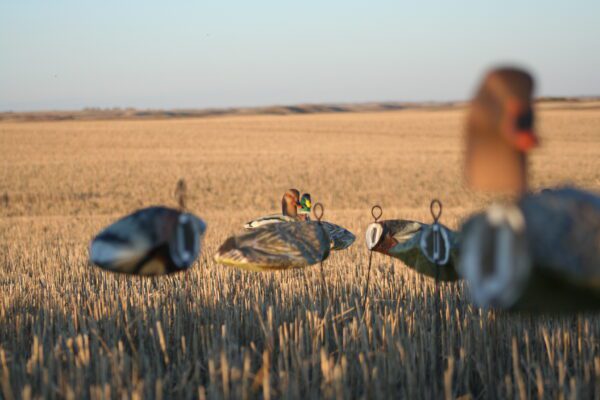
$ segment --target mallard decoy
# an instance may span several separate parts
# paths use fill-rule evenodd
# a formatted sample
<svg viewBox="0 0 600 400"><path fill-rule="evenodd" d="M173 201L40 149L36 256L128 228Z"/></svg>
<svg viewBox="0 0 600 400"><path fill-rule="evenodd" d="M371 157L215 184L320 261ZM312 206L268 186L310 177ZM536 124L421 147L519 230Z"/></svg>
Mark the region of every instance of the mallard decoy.
<svg viewBox="0 0 600 400"><path fill-rule="evenodd" d="M369 250L378 252L400 260L410 268L428 277L437 278L441 281L456 281L458 276L454 266L458 247L458 234L443 225L439 224L441 241L439 250L442 255L437 266L428 254L433 253L431 241L432 225L410 220L385 220L371 223L366 229L366 243Z"/></svg>
<svg viewBox="0 0 600 400"><path fill-rule="evenodd" d="M251 271L262 271L301 268L315 264L324 260L330 255L330 238L325 228L319 222L305 221L299 222L283 222L264 225L242 234L230 237L220 246L214 258L219 263Z"/></svg>
<svg viewBox="0 0 600 400"><path fill-rule="evenodd" d="M92 240L89 251L91 263L109 271L140 275L162 275L182 271L188 269L198 257L201 249L201 244L206 228L205 223L193 214L165 207L150 207L135 212L121 219L104 229Z"/></svg>
<svg viewBox="0 0 600 400"><path fill-rule="evenodd" d="M259 218L249 222L244 225L244 229L254 229L258 227L275 223L299 221L310 221L309 216L312 204L310 194L306 193L302 195L302 201L298 201L299 192L295 189L290 189L284 195L282 202L282 215L272 215ZM326 228L331 239L331 250L342 250L352 245L355 240L355 235L341 226L328 222L323 221L322 225ZM298 208L302 208L299 215ZM292 206L296 203L296 207Z"/></svg>
<svg viewBox="0 0 600 400"><path fill-rule="evenodd" d="M532 99L533 79L527 72L512 68L502 68L488 74L472 103L467 130L467 180L475 189L509 193L515 200L490 206L487 210L472 217L462 227L462 245L459 272L469 284L473 301L479 306L513 310L545 311L549 312L600 309L600 196L572 188L548 190L535 194L527 193L527 153L538 143L533 131L534 125Z"/></svg>
<svg viewBox="0 0 600 400"><path fill-rule="evenodd" d="M301 193L296 189L289 189L284 194L282 198L282 214L274 214L261 217L246 223L244 226L245 229L252 229L275 223L300 221L306 218L298 216L298 209L301 205L299 198Z"/></svg>

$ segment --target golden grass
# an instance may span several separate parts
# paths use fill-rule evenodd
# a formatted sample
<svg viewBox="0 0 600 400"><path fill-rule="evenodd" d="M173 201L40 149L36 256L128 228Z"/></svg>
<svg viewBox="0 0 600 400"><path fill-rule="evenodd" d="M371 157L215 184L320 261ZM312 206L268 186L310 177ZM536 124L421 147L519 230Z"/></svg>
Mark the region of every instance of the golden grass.
<svg viewBox="0 0 600 400"><path fill-rule="evenodd" d="M588 315L556 318L506 315L472 308L462 285L444 284L441 288L441 348L444 364L436 371L433 284L407 270L400 262L374 254L370 296L365 309L360 305L368 258L363 237L373 203L382 204L385 218L430 219L428 207L432 196L444 201L443 223L455 228L468 213L483 206L488 199L465 190L461 176L463 108L436 111L413 110L378 113L275 116L242 116L179 120L0 123L0 389L2 398L307 398L431 398L469 396L473 398L536 397L563 398L600 396L600 318ZM217 265L211 259L219 243L250 219L278 209L281 194L292 185L309 192L325 206L325 218L356 232L358 240L349 250L332 254L324 266L330 294L321 304L318 266L306 270L263 274L238 271ZM88 239L112 220L139 207L155 204L176 205L172 193L179 177L188 180L189 207L208 222L208 231L201 259L187 273L156 280L108 274L87 265ZM534 187L570 182L600 191L600 109L552 105L540 111L540 132L544 147L532 157Z"/></svg>

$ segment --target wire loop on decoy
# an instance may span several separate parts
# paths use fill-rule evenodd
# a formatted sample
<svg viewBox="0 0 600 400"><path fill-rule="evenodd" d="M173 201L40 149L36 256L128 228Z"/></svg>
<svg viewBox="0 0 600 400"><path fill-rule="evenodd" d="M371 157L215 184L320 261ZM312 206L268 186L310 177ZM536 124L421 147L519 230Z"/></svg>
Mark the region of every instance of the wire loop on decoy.
<svg viewBox="0 0 600 400"><path fill-rule="evenodd" d="M434 263L439 266L441 264L443 257L441 253L441 235L439 222L442 212L442 202L438 199L432 199L430 206L430 210L433 220L432 228L433 242L431 258Z"/></svg>
<svg viewBox="0 0 600 400"><path fill-rule="evenodd" d="M319 264L320 268L321 282L321 313L324 317L325 313L325 298L328 297L328 291L327 286L325 281L325 277L323 267L323 260ZM324 206L320 203L316 203L313 207L313 212L315 217L322 228L321 220L323 216L324 212Z"/></svg>
<svg viewBox="0 0 600 400"><path fill-rule="evenodd" d="M313 211L314 215L318 222L320 223L324 213L324 208L322 204L320 203L316 203L313 207Z"/></svg>
<svg viewBox="0 0 600 400"><path fill-rule="evenodd" d="M430 211L433 218L435 224L437 224L442 214L442 205L441 201L437 199L433 199L431 202L430 207ZM436 206L437 204L437 210L435 210Z"/></svg>
<svg viewBox="0 0 600 400"><path fill-rule="evenodd" d="M439 221L442 214L443 207L440 199L433 199L430 204L430 210L433 220L431 233L432 237L432 254L428 255L425 250L426 257L436 265L435 274L434 305L435 312L434 325L434 331L435 339L434 343L435 349L435 367L436 375L440 376L441 366L441 314L439 300L440 302L439 276L440 272L439 267L448 261L449 251L446 245L442 251L442 230ZM423 249L427 249L425 237L423 236L421 245ZM443 250L447 252L445 255L441 255Z"/></svg>
<svg viewBox="0 0 600 400"><path fill-rule="evenodd" d="M378 205L374 205L371 210L371 215L373 216L374 220L374 222L377 222L382 216L383 212L382 207Z"/></svg>

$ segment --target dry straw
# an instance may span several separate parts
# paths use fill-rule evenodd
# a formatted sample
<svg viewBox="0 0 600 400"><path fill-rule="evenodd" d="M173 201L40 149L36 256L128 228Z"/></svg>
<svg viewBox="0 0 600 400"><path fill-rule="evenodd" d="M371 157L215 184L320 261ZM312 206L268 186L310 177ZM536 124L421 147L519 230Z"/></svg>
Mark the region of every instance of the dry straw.
<svg viewBox="0 0 600 400"><path fill-rule="evenodd" d="M472 195L461 186L462 109L411 110L382 113L213 118L166 121L77 121L0 124L0 193L7 193L6 201L0 200L0 384L1 398L143 399L374 398L592 398L600 396L600 318L595 315L530 317L475 309L468 300L462 284L439 283L441 376L436 373L434 281L420 277L390 257L373 257L367 308L362 308L366 274L364 242L360 239L346 251L332 253L327 261L327 321L320 311L320 273L316 268L265 274L246 273L216 265L211 258L218 245L250 216L278 208L279 193L291 184L307 188L328 207L327 217L363 237L373 199L386 205L386 213L423 221L429 218L422 206L435 193L444 193L444 223L456 229L464 216L482 207L488 199ZM190 189L186 206L202 215L209 227L200 258L187 273L153 279L107 274L88 265L87 244L95 232L119 216L145 206L172 202L171 183L183 175ZM545 146L532 160L534 187L540 187L572 177L578 185L600 190L598 176L600 111L594 104L562 104L540 109L541 131ZM297 143L299 131L318 135L320 140L282 147L281 143Z"/></svg>

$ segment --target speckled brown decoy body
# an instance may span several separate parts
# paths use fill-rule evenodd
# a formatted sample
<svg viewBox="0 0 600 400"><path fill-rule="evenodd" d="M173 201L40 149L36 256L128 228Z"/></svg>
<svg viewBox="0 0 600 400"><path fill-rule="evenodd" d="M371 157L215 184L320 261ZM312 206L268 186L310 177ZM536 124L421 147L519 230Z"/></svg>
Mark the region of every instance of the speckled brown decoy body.
<svg viewBox="0 0 600 400"><path fill-rule="evenodd" d="M329 256L330 248L330 239L325 228L318 222L282 222L262 226L239 235L229 237L219 248L214 258L216 262L245 270L256 271L280 270L306 267L325 260Z"/></svg>

